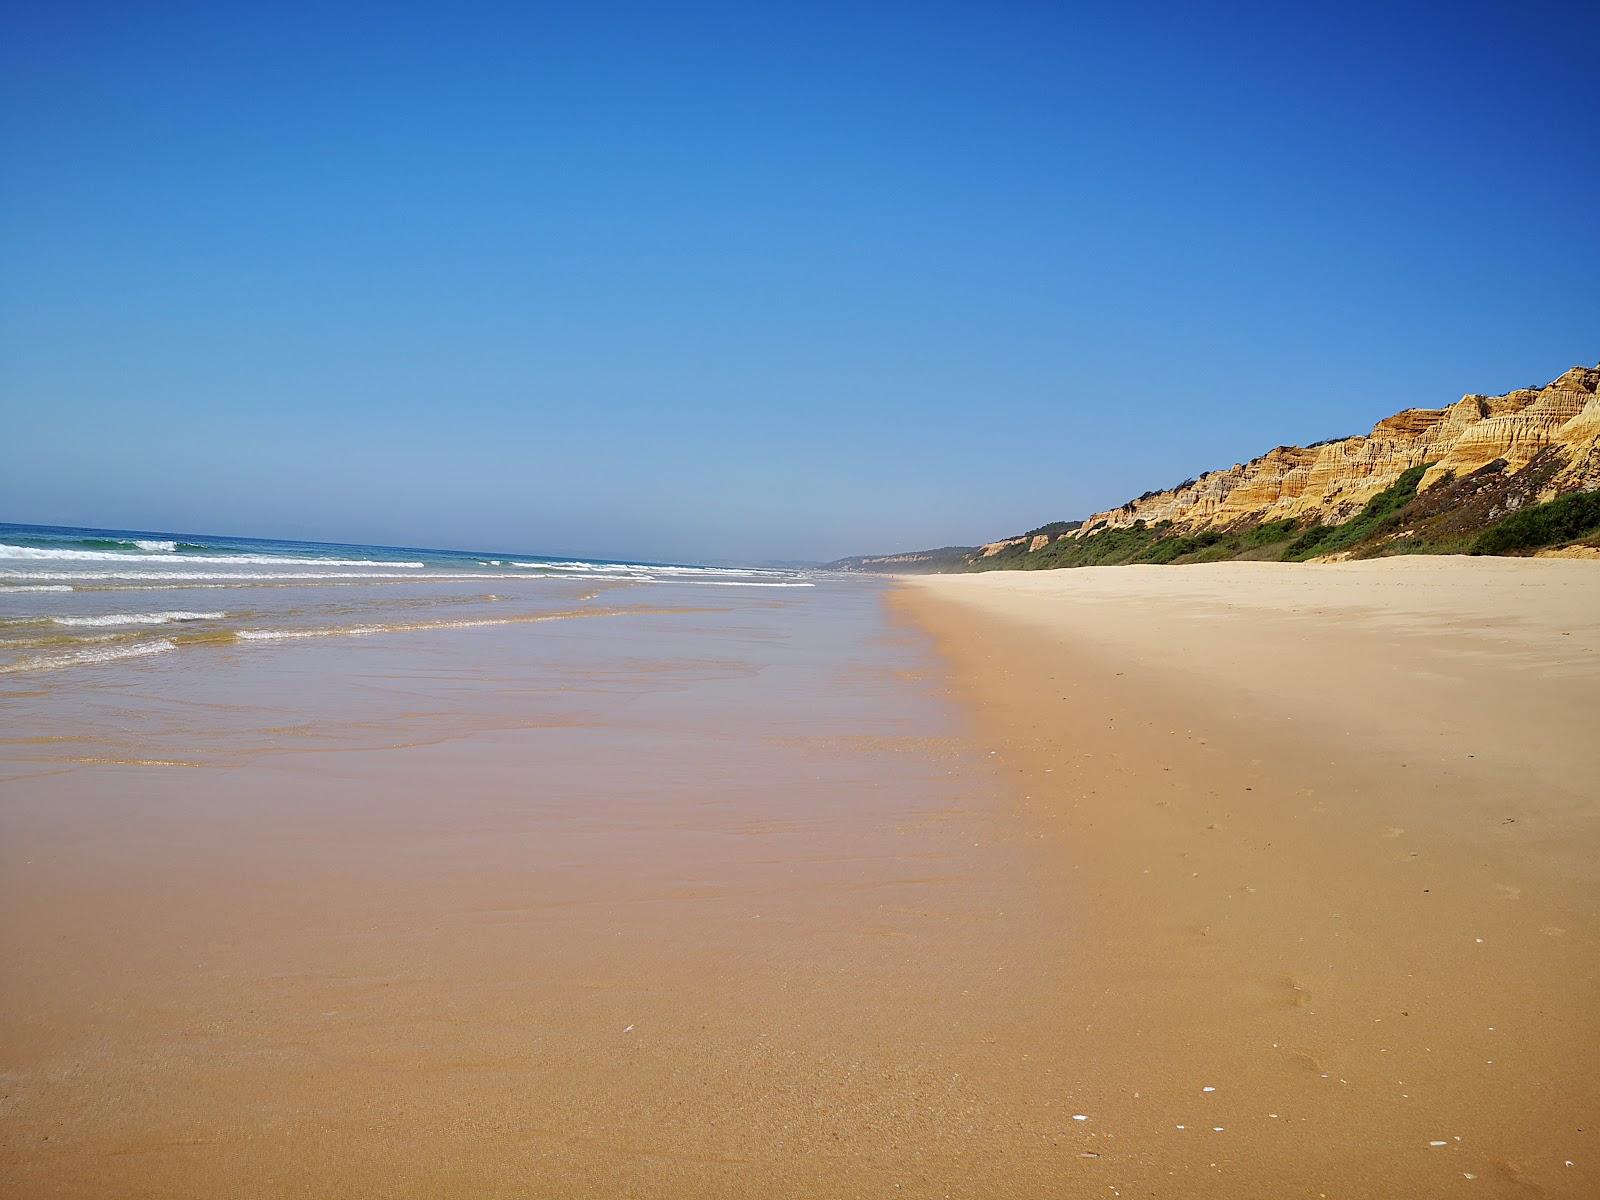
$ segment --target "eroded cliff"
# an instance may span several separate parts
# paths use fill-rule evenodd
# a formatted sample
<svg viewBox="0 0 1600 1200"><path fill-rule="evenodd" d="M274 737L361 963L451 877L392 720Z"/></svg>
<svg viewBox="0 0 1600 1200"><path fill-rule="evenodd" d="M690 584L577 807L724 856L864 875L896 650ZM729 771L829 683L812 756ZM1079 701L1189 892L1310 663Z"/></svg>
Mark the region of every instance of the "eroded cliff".
<svg viewBox="0 0 1600 1200"><path fill-rule="evenodd" d="M1408 469L1428 465L1417 491L1424 493L1444 480L1464 477L1500 461L1507 476L1523 470L1541 456L1562 461L1545 482L1541 498L1600 485L1600 367L1576 367L1542 388L1517 390L1498 396L1468 395L1446 408L1406 410L1378 422L1370 433L1304 447L1280 447L1250 461L1204 475L1170 490L1148 493L1117 508L1091 515L1070 537L1081 538L1143 522L1146 526L1164 522L1183 533L1285 519L1336 525L1355 515L1374 497L1392 487Z"/></svg>
<svg viewBox="0 0 1600 1200"><path fill-rule="evenodd" d="M1547 385L1494 396L1471 394L1444 408L1404 410L1378 422L1370 433L1303 446L1282 446L1244 463L1144 495L1081 522L1057 522L974 548L952 547L906 555L840 560L837 569L892 572L1036 569L1097 565L1187 563L1239 558L1301 561L1401 553L1517 554L1555 551L1600 554L1600 367L1574 367Z"/></svg>

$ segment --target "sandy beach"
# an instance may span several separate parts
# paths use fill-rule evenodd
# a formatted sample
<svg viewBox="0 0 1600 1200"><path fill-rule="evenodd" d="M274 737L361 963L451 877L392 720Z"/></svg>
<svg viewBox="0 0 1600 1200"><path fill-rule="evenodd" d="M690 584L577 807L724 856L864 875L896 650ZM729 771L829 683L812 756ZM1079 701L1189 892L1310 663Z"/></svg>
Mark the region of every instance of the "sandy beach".
<svg viewBox="0 0 1600 1200"><path fill-rule="evenodd" d="M357 636L184 644L161 655L0 678L6 733L0 744L0 1194L19 1197L997 1195L1019 1180L1046 1182L1073 1155L1070 1118L1038 1039L1053 1022L1030 968L1051 918L1034 910L1023 829L987 760L963 738L961 711L941 693L928 635L885 612L882 584L850 581L786 590L629 583L585 602L574 584L527 584L510 600L484 603L481 584L380 582L295 595L258 623L363 621L464 595L468 612L600 606L605 618L420 629Z"/></svg>
<svg viewBox="0 0 1600 1200"><path fill-rule="evenodd" d="M0 1200L1600 1200L1600 291L1595 61L1600 5L1177 6L867 3L798 5L15 5L0 44L0 773Z"/></svg>
<svg viewBox="0 0 1600 1200"><path fill-rule="evenodd" d="M900 601L935 633L957 689L1047 851L1049 905L1074 914L1053 945L1063 957L1062 1035L1050 1049L1073 1067L1101 1177L1126 1195L1589 1196L1600 1194L1600 989L1600 594L1594 563L1415 558L1318 567L1244 563L918 578L904 582Z"/></svg>
<svg viewBox="0 0 1600 1200"><path fill-rule="evenodd" d="M9 676L0 692L0 952L0 1194L17 1197L412 1196L1591 1196L1596 1190L1597 755L1592 729L1600 670L1600 572L1591 563L1416 560L1332 568L1254 565L1020 573L766 591L641 585L547 605L603 604L609 616L358 636L192 645L102 668Z"/></svg>

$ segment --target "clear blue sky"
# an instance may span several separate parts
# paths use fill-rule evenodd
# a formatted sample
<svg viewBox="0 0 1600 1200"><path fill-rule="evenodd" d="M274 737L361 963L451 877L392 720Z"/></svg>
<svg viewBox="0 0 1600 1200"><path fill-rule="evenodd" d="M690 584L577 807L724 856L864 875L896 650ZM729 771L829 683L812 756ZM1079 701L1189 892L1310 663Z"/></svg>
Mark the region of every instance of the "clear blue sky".
<svg viewBox="0 0 1600 1200"><path fill-rule="evenodd" d="M1600 354L1600 114L1596 5L1417 6L949 4L26 4L9 2L0 47L0 519L665 558L812 557L985 539L1089 511L1283 443L1360 431L1391 410L1542 381Z"/></svg>

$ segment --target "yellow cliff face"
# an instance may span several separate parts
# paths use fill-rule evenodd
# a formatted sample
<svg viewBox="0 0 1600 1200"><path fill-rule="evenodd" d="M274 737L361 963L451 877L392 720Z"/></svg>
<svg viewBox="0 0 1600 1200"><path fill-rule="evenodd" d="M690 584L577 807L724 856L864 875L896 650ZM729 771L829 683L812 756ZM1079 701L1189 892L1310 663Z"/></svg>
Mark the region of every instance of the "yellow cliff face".
<svg viewBox="0 0 1600 1200"><path fill-rule="evenodd" d="M992 557L1008 547L1030 540L1025 536L1021 536L983 545L979 550L980 557Z"/></svg>
<svg viewBox="0 0 1600 1200"><path fill-rule="evenodd" d="M1408 409L1376 423L1371 433L1308 447L1280 447L1246 463L1209 473L1176 489L1154 493L1089 518L1071 537L1143 522L1169 521L1185 532L1230 525L1245 519L1314 518L1330 525L1347 519L1372 497L1392 485L1407 468L1433 463L1420 484L1423 491L1449 475L1462 476L1502 458L1515 473L1552 446L1565 460L1553 483L1558 492L1600 486L1600 367L1576 367L1541 389L1524 389L1493 397L1470 395L1443 409Z"/></svg>

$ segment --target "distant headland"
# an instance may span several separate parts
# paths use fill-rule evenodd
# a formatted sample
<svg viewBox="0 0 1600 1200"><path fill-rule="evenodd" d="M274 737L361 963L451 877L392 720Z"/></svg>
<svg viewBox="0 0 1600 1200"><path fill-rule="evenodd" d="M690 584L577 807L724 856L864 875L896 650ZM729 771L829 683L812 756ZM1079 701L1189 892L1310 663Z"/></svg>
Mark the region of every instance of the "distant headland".
<svg viewBox="0 0 1600 1200"><path fill-rule="evenodd" d="M1209 472L1078 521L1059 521L986 544L846 558L827 565L834 570L882 573L912 573L1221 561L1232 559L1283 561L1360 558L1407 553L1529 554L1537 552L1600 553L1600 367L1578 366L1545 385L1492 396L1470 394L1443 408L1408 408L1378 422L1371 432L1302 446L1282 446L1230 468Z"/></svg>

